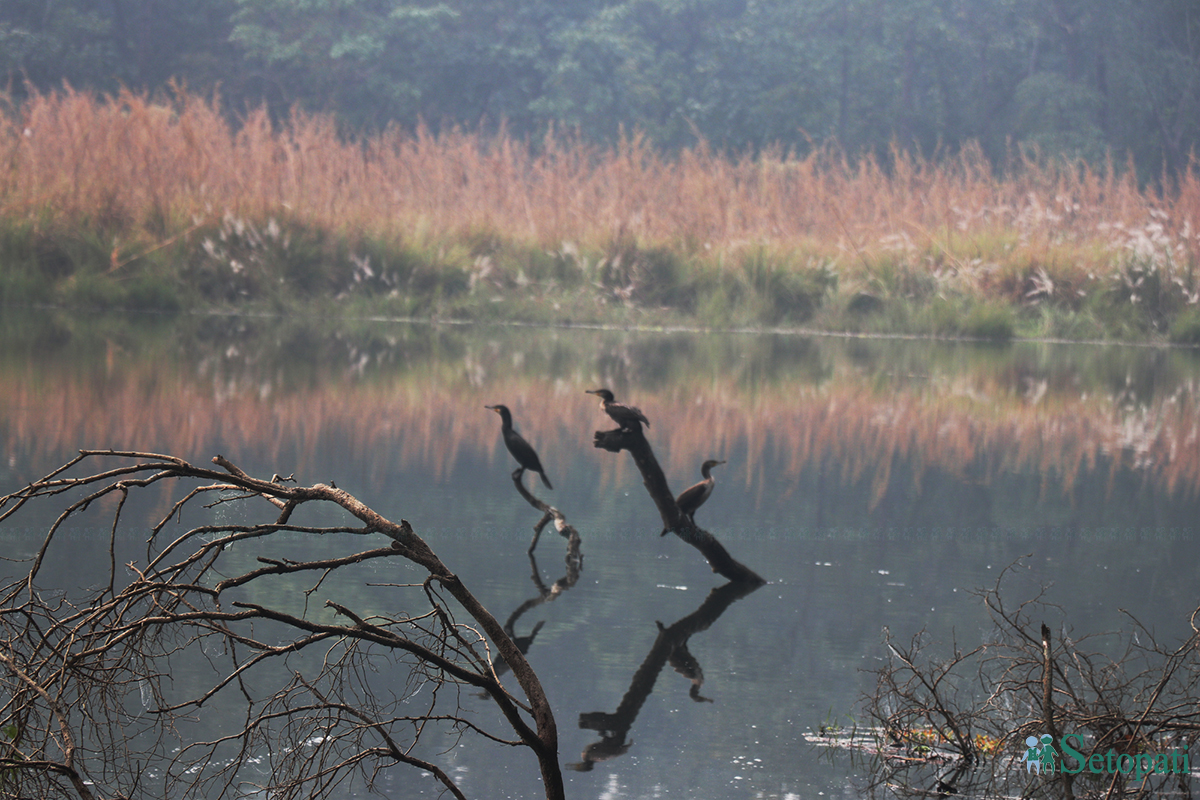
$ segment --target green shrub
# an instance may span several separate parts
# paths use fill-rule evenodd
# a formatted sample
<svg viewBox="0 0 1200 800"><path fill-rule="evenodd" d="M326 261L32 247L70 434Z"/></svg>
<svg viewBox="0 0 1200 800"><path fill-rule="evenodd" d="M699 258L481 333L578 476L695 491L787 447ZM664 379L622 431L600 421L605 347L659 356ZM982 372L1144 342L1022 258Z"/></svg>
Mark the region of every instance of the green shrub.
<svg viewBox="0 0 1200 800"><path fill-rule="evenodd" d="M135 310L175 313L181 310L183 306L181 298L173 285L165 279L152 276L138 276L123 285L123 297L118 301L123 308Z"/></svg>
<svg viewBox="0 0 1200 800"><path fill-rule="evenodd" d="M42 280L24 270L15 269L6 264L0 267L0 303L7 304L42 303L50 301L52 297L52 285L48 281Z"/></svg>
<svg viewBox="0 0 1200 800"><path fill-rule="evenodd" d="M928 319L929 333L942 336L959 336L964 334L965 310L961 305L940 297L935 297L928 305L926 314L917 314L918 317L924 316Z"/></svg>
<svg viewBox="0 0 1200 800"><path fill-rule="evenodd" d="M1027 335L1041 338L1071 340L1076 341L1101 340L1106 338L1107 334L1102 318L1094 309L1094 302L1089 298L1078 311L1049 305L1042 305L1025 311L1018 320L1022 331Z"/></svg>
<svg viewBox="0 0 1200 800"><path fill-rule="evenodd" d="M868 277L867 284L868 290L884 298L894 298L912 301L923 301L936 296L938 289L937 279L925 265L915 265L909 260L900 255L886 254L866 260L865 265Z"/></svg>
<svg viewBox="0 0 1200 800"><path fill-rule="evenodd" d="M100 274L92 272L78 272L63 284L59 295L61 300L71 306L92 309L109 309L121 307L122 291L116 282Z"/></svg>
<svg viewBox="0 0 1200 800"><path fill-rule="evenodd" d="M793 271L776 272L770 291L771 305L775 321L807 322L822 304L827 294L837 287L837 273L823 266L808 267Z"/></svg>
<svg viewBox="0 0 1200 800"><path fill-rule="evenodd" d="M1200 309L1192 307L1177 316L1172 323L1169 330L1169 338L1172 343L1195 346L1200 346Z"/></svg>
<svg viewBox="0 0 1200 800"><path fill-rule="evenodd" d="M596 280L610 295L626 304L642 307L655 308L666 307L689 313L694 310L696 302L696 287L689 277L690 267L681 253L664 246L643 248L631 237L620 237L611 243L605 256L596 266Z"/></svg>
<svg viewBox="0 0 1200 800"><path fill-rule="evenodd" d="M795 254L775 254L762 245L744 250L740 255L740 271L760 311L761 321L770 324L807 322L822 305L826 296L837 288L838 274L828 262L818 261L799 265Z"/></svg>
<svg viewBox="0 0 1200 800"><path fill-rule="evenodd" d="M1014 314L1009 306L996 304L984 304L973 307L963 321L961 331L964 336L991 341L1006 342L1013 338L1015 327Z"/></svg>
<svg viewBox="0 0 1200 800"><path fill-rule="evenodd" d="M1168 328L1168 320L1186 306L1190 295L1194 290L1193 281L1190 274L1182 274L1173 260L1144 256L1126 258L1112 274L1108 296L1111 302L1117 309L1128 308L1145 328L1162 332Z"/></svg>

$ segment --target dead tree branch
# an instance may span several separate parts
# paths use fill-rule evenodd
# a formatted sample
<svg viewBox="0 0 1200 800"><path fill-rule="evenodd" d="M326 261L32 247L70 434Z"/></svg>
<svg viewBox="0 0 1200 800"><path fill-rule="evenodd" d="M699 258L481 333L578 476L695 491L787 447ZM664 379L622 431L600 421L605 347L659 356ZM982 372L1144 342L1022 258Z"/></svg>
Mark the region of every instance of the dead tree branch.
<svg viewBox="0 0 1200 800"><path fill-rule="evenodd" d="M349 782L371 783L396 763L428 770L455 798L465 796L446 771L420 752L423 733L436 729L527 747L536 757L548 799L564 797L554 718L539 680L504 628L405 521L391 522L332 484L300 486L252 477L220 455L211 469L172 456L130 451L81 451L80 457L0 501L0 521L26 508L57 501L64 510L52 521L26 571L0 586L0 791L13 797L243 796L247 785L279 798L327 797ZM47 564L72 557L66 530L101 518L108 551L79 589L46 584ZM456 687L475 687L493 701L505 724L492 731L458 703ZM366 581L358 570L385 561L424 573L424 579L382 586ZM521 693L512 695L499 683L488 661L493 646L515 675ZM179 492L163 514L140 500L145 488L164 485ZM317 520L335 508L353 522L327 525L292 524L295 514L312 509ZM196 713L205 708L221 720L219 735L194 736ZM341 551L314 556L305 543L318 539L343 543ZM256 520L263 499L273 507L270 521ZM309 596L321 588L324 604L310 607ZM377 674L393 675L398 682L380 686ZM381 608L416 608L410 613L379 612Z"/></svg>
<svg viewBox="0 0 1200 800"><path fill-rule="evenodd" d="M734 559L712 534L700 528L682 514L670 489L650 445L640 428L635 430L621 429L594 432L594 447L613 452L628 451L642 475L644 484L661 515L664 527L672 530L684 541L699 550L709 563L713 571L732 581L761 585L767 582L749 568Z"/></svg>
<svg viewBox="0 0 1200 800"><path fill-rule="evenodd" d="M877 687L862 703L866 716L875 722L875 741L852 744L878 756L871 785L887 794L927 795L932 792L984 796L1036 795L1071 799L1086 791L1087 796L1154 796L1175 787L1187 792L1186 778L1165 755L1190 751L1200 739L1200 632L1180 624L1187 636L1180 642L1169 645L1131 616L1127 631L1073 638L1063 622L1058 637L1043 620L1063 613L1043 599L1045 591L1012 607L1001 584L1021 562L1004 570L994 587L979 594L996 628L984 643L964 652L952 641L947 654L937 654L938 646L924 630L902 648L887 633L888 663L876 672ZM1026 739L1049 735L1058 757L1053 771L1033 772L1021 761L1029 747ZM1078 756L1061 747L1067 739Z"/></svg>

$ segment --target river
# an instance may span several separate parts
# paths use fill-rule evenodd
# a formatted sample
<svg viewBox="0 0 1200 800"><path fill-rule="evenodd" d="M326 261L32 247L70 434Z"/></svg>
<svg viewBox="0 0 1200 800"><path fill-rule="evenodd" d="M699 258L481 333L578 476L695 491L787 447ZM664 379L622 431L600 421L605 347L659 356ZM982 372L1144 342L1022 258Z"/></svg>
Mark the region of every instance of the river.
<svg viewBox="0 0 1200 800"><path fill-rule="evenodd" d="M1131 614L1169 640L1185 638L1200 576L1196 550L1200 521L1200 358L1195 351L1102 345L1019 343L1005 345L750 333L638 331L232 317L114 318L5 311L0 349L0 489L6 493L58 467L81 448L137 449L174 454L202 464L220 452L253 475L292 474L302 484L333 481L393 521L403 517L501 620L565 574L563 540L545 534L531 563L527 550L538 514L514 492L497 417L483 406L503 402L539 454L555 489L530 488L563 512L582 537L583 568L569 588L511 621L517 636L539 629L527 656L545 685L558 722L569 798L795 798L860 796L862 763L805 739L821 725L851 719L885 654L883 629L904 640L923 629L935 640L977 645L995 632L975 590L994 587L1001 570L1021 560L1004 590L1020 601L1047 587L1051 628L1078 633L1129 629ZM701 461L720 458L714 493L695 520L769 583L732 603L687 643L700 675L663 668L616 746L581 724L581 715L617 711L659 630L693 614L722 583L693 548L667 535L629 457L593 448L592 432L611 426L586 390L605 385L651 420L647 435L675 492L698 480ZM469 738L440 757L470 796L526 798L539 794L536 765L528 755ZM78 551L42 575L47 585L77 586L90 548L103 551L103 535L80 531ZM0 537L15 557L35 551L47 520L36 512L6 522ZM381 777L380 789L394 797L437 797L437 788L410 768L396 766Z"/></svg>

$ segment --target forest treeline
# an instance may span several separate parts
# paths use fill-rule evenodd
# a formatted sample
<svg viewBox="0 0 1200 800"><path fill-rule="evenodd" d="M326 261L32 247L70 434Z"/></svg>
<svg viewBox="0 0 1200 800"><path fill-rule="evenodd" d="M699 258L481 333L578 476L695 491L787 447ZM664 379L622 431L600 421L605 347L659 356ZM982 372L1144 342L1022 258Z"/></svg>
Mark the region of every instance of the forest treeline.
<svg viewBox="0 0 1200 800"><path fill-rule="evenodd" d="M847 153L885 156L893 143L928 158L974 141L995 165L1016 145L1101 163L1109 152L1122 164L1130 156L1145 179L1184 168L1200 136L1200 12L1191 0L751 0L272 0L9 0L0 9L0 68L15 94L61 88L158 91L174 79L203 95L218 89L233 113L265 103L281 118L296 105L310 112L334 112L349 131L379 130L391 124L490 130L503 124L515 136L538 141L550 127L578 129L593 142L612 143L624 132L641 131L656 145L674 149L706 141L721 151L743 153L776 143L801 154L835 140Z"/></svg>

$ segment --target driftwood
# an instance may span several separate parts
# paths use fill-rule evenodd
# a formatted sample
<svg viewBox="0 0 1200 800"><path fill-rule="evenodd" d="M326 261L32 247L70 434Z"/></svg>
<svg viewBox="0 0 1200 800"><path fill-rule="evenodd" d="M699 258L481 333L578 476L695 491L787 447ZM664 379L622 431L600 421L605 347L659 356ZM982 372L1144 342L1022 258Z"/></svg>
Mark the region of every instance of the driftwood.
<svg viewBox="0 0 1200 800"><path fill-rule="evenodd" d="M680 510L651 447L641 430L614 429L607 431L597 431L594 435L594 446L612 452L628 451L642 475L644 484L661 515L664 527L672 531L680 538L700 551L708 561L713 571L732 581L760 585L767 582L752 570L734 559L712 534L700 528Z"/></svg>

